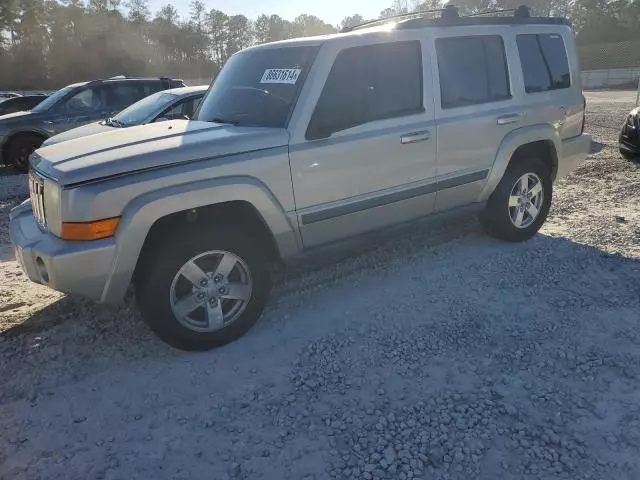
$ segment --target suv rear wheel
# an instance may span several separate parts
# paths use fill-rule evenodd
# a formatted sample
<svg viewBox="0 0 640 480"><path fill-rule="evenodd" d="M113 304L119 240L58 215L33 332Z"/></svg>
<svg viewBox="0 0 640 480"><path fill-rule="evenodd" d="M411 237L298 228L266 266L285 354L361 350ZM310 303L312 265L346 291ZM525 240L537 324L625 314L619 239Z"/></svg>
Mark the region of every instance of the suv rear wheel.
<svg viewBox="0 0 640 480"><path fill-rule="evenodd" d="M552 197L552 186L551 175L546 165L540 160L533 158L517 159L510 164L502 179L489 199L486 208L480 215L480 220L484 231L489 235L507 241L518 242L527 240L537 233L547 217Z"/></svg>
<svg viewBox="0 0 640 480"><path fill-rule="evenodd" d="M206 350L232 342L246 333L257 321L263 310L269 295L271 284L267 258L243 233L232 231L213 231L200 228L190 230L183 235L174 237L147 253L140 277L136 282L136 298L143 317L154 332L166 343L183 350Z"/></svg>
<svg viewBox="0 0 640 480"><path fill-rule="evenodd" d="M23 173L27 172L29 168L29 157L43 142L42 137L32 134L22 134L13 138L10 142L7 148L7 163L11 165L19 171Z"/></svg>

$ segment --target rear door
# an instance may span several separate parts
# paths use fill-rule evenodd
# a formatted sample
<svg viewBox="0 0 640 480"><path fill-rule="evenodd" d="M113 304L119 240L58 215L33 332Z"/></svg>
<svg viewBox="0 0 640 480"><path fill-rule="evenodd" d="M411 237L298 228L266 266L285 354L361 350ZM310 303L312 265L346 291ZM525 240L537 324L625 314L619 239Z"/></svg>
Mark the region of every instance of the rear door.
<svg viewBox="0 0 640 480"><path fill-rule="evenodd" d="M434 115L429 77L423 70L430 71L430 59L424 53L420 31L405 31L398 34L395 41L387 36L382 44L380 37L354 37L351 45L326 44L319 54L314 68L317 73L306 90L291 122L290 161L297 213L304 244L308 247L348 237L429 214L432 210L435 198L433 180L436 174L436 153L434 133Z"/></svg>
<svg viewBox="0 0 640 480"><path fill-rule="evenodd" d="M484 186L502 140L509 132L518 127L521 111L514 96L507 58L508 43L505 39L507 29L492 28L490 34L472 34L461 36L459 31L448 31L444 29L435 35L433 54L438 73L434 78L436 85L435 106L437 122L437 132L438 182L443 186L438 191L436 201L436 211L442 211L474 202Z"/></svg>
<svg viewBox="0 0 640 480"><path fill-rule="evenodd" d="M109 100L107 109L104 113L106 118L114 115L132 104L145 97L142 81L130 81L128 82L118 82L110 83L109 87Z"/></svg>

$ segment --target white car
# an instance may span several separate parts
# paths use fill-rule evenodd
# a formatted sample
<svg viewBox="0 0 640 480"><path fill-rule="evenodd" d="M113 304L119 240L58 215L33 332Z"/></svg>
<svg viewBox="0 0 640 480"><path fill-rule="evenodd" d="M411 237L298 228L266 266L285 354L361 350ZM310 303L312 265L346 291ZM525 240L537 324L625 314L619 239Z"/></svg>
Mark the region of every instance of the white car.
<svg viewBox="0 0 640 480"><path fill-rule="evenodd" d="M142 99L126 108L111 118L79 127L51 137L43 143L43 147L64 141L113 130L115 128L121 128L174 119L188 119L192 117L200 101L210 86L201 84L200 86L182 87L160 91Z"/></svg>

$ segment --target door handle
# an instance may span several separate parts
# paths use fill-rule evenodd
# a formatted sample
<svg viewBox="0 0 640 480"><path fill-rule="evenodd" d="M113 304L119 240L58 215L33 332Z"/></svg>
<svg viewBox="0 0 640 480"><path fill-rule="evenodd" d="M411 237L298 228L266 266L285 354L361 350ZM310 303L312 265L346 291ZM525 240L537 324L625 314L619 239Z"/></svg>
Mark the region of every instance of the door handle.
<svg viewBox="0 0 640 480"><path fill-rule="evenodd" d="M414 132L401 136L401 144L408 144L420 142L428 140L431 138L431 134L429 130L422 131Z"/></svg>
<svg viewBox="0 0 640 480"><path fill-rule="evenodd" d="M500 125L505 125L515 123L517 123L520 119L522 115L518 113L512 113L514 114L509 114L501 116L497 118L497 124Z"/></svg>

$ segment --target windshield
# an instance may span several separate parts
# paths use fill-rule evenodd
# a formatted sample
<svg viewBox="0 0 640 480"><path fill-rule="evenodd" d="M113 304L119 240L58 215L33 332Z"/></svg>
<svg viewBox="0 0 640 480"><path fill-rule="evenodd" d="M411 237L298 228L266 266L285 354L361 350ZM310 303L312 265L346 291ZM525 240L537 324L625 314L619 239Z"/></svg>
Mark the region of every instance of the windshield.
<svg viewBox="0 0 640 480"><path fill-rule="evenodd" d="M76 87L67 86L57 91L48 97L31 110L33 112L43 112L48 110L62 98L66 96L69 92L76 88Z"/></svg>
<svg viewBox="0 0 640 480"><path fill-rule="evenodd" d="M123 110L113 117L115 121L127 126L139 125L147 121L149 117L173 100L175 95L165 92L157 92L131 105Z"/></svg>
<svg viewBox="0 0 640 480"><path fill-rule="evenodd" d="M318 51L317 46L286 47L251 50L234 55L227 63L202 102L197 115L197 120L230 123L245 126L252 126L284 128L295 105L301 88Z"/></svg>

